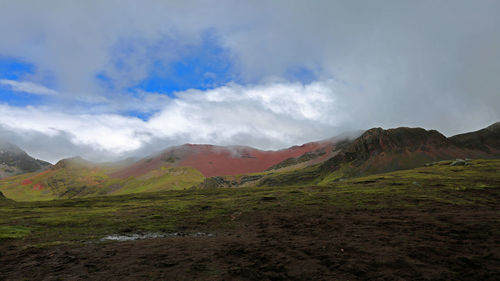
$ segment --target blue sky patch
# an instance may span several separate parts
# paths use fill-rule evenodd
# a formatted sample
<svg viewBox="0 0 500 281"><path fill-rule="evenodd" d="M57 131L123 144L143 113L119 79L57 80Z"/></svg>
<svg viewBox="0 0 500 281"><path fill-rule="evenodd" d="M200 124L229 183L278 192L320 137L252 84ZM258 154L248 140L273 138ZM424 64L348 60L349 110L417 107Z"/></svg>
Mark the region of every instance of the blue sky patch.
<svg viewBox="0 0 500 281"><path fill-rule="evenodd" d="M33 74L35 71L35 67L34 65L15 58L0 56L0 79L20 81L24 76ZM46 98L42 96L19 92L11 90L10 86L6 85L0 85L0 103L6 103L12 106L17 106L38 105L43 104Z"/></svg>
<svg viewBox="0 0 500 281"><path fill-rule="evenodd" d="M216 35L212 32L206 32L202 37L201 43L198 45L178 46L172 41L167 40L150 48L151 53L171 52L180 54L174 61L162 61L161 59L151 62L149 69L148 77L125 90L129 92L134 92L138 90L165 94L175 99L175 92L184 91L190 89L197 89L202 90L211 89L226 84L231 81L235 81L237 77L234 63L234 59L229 51L221 46L218 41ZM114 67L118 70L127 71L126 66L123 62L124 58L133 51L134 47L126 44L121 44L123 49L120 50L119 59L114 63ZM104 73L100 73L96 77L101 85L107 89L113 88L112 80Z"/></svg>
<svg viewBox="0 0 500 281"><path fill-rule="evenodd" d="M35 70L35 66L33 65L14 58L4 57L0 56L0 79L18 80L24 76L29 74L33 74Z"/></svg>
<svg viewBox="0 0 500 281"><path fill-rule="evenodd" d="M312 82L317 80L318 78L315 71L309 68L302 66L295 66L297 67L292 67L286 70L285 76L288 80L293 81L298 81L304 84L308 84Z"/></svg>
<svg viewBox="0 0 500 281"><path fill-rule="evenodd" d="M45 103L46 98L45 96L35 95L19 92L14 92L10 90L7 86L0 85L0 103L6 103L12 106L16 106L21 107L31 105L40 105Z"/></svg>

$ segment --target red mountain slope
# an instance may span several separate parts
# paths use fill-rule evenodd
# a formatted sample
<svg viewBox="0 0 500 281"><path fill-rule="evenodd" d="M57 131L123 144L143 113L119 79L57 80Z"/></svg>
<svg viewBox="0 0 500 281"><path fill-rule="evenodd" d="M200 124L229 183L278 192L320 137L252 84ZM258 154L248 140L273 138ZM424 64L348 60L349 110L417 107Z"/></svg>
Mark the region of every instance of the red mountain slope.
<svg viewBox="0 0 500 281"><path fill-rule="evenodd" d="M136 177L143 175L152 170L158 169L164 166L189 166L195 168L207 177L215 176L232 175L247 173L261 172L282 161L289 158L298 157L308 152L319 150L326 150L331 151L332 143L331 141L324 142L314 142L277 151L264 151L249 147L239 146L231 147L227 147L208 145L201 145L187 144L167 149L158 155L145 159L139 161L125 168L111 174L110 176L124 178L132 176Z"/></svg>

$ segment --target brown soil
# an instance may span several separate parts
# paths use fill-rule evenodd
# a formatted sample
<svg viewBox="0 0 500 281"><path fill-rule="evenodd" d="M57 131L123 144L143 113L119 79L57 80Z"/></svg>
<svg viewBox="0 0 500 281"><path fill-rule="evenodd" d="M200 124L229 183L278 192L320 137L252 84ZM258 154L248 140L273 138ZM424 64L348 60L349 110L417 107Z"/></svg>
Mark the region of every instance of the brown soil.
<svg viewBox="0 0 500 281"><path fill-rule="evenodd" d="M0 279L5 280L178 280L500 280L500 224L498 208L493 206L480 208L440 204L432 207L408 209L358 210L343 210L331 207L312 211L294 210L274 211L270 213L259 212L245 215L235 214L236 228L231 231L216 231L217 237L175 237L123 242L91 243L80 245L22 249L22 241L1 242L0 247Z"/></svg>

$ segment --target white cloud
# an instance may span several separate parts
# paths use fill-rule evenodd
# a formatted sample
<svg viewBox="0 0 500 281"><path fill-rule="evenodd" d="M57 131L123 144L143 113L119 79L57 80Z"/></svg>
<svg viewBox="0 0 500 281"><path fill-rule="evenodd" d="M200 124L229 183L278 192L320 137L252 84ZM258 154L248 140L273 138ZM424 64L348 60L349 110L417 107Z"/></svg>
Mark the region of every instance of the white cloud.
<svg viewBox="0 0 500 281"><path fill-rule="evenodd" d="M113 152L119 154L143 149L149 143L159 146L187 142L233 143L248 144L264 148L276 148L335 135L340 130L372 127L417 126L438 129L447 135L477 129L500 120L500 80L497 76L500 72L499 1L484 0L414 1L251 1L194 1L118 0L56 1L17 0L0 2L0 33L8 35L0 37L0 56L13 57L34 65L35 73L27 80L40 82L44 73L52 75L64 100L45 108L17 108L3 105L0 109L0 124L22 137L36 131L36 137L56 138L67 150L46 146L53 158L72 153L96 151L95 156ZM123 90L148 77L153 62L165 64L180 59L186 46L199 46L202 36L209 29L230 54L242 84L252 82L254 86L231 84L210 91L185 91L175 101L159 93L137 92L133 97L102 87L95 74L104 73ZM286 82L268 83L269 79L282 78L293 67L313 68L318 81L308 85ZM10 80L5 86L36 94L55 94L52 90ZM158 112L147 122L117 114L132 110ZM34 140L24 143L42 156ZM117 52L117 46L125 48Z"/></svg>
<svg viewBox="0 0 500 281"><path fill-rule="evenodd" d="M327 81L303 85L299 83L276 83L254 86L244 86L232 84L204 92L193 90L177 94L181 99L172 101L167 107L148 122L148 126L154 131L168 135L174 132L181 134L193 134L190 138L200 141L214 141L219 143L240 134L253 134L257 137L264 137L278 143L294 143L317 137L325 136L308 123L316 123L316 127L334 126L341 122L344 117L337 110L333 82ZM271 142L263 147L277 146Z"/></svg>
<svg viewBox="0 0 500 281"><path fill-rule="evenodd" d="M443 116L455 120L462 120L463 112L457 104L446 108L441 105L450 103L449 97L436 98L435 103L423 103L429 113L422 119L411 119L412 114L405 115L404 110L424 110L417 102L414 109L401 107L401 118L392 120L379 119L385 115L380 106L374 107L377 96L364 96L351 87L333 80L327 80L308 84L277 82L248 86L232 84L206 91L193 90L177 93L177 98L159 98L157 94L143 93L132 101L136 103L154 101L158 112L145 121L138 118L111 113L73 113L68 109L49 107L16 107L0 104L0 138L6 137L35 156L54 162L63 157L81 155L89 159L98 161L115 159L132 155L143 156L170 146L186 143L205 143L223 145L248 145L263 149L277 149L332 137L343 132L383 125L387 127L402 126L420 126L442 130L432 125ZM463 120L463 124L482 124L475 129L488 124L495 112L488 112L487 107L470 105L467 109L476 118ZM389 111L393 105L389 103L384 108Z"/></svg>
<svg viewBox="0 0 500 281"><path fill-rule="evenodd" d="M274 83L256 86L244 86L232 84L204 92L192 90L178 94L179 99L172 99L156 114L147 121L115 114L75 114L58 112L48 108L0 106L0 126L21 136L37 133L39 138L51 138L63 136L74 145L92 149L95 161L105 158L124 156L138 150L162 149L170 145L188 142L195 143L232 144L251 145L266 149L283 147L332 136L337 123L341 123L345 113L337 112L333 81L326 81L304 85L297 83ZM46 152L37 151L33 145L30 152L36 155L46 155ZM147 147L153 142L158 143L161 147ZM53 156L48 160L56 161ZM53 150L60 149L54 145Z"/></svg>
<svg viewBox="0 0 500 281"><path fill-rule="evenodd" d="M0 79L0 85L2 85L9 86L12 91L23 92L36 95L58 95L57 91L48 88L42 85L26 81L19 81L4 79Z"/></svg>
<svg viewBox="0 0 500 281"><path fill-rule="evenodd" d="M1 118L0 122L3 127L18 132L36 132L49 137L53 137L65 133L73 144L78 145L92 146L95 150L105 152L109 154L118 154L139 148L146 137L141 133L142 121L138 119L134 118L123 117L119 115L76 115L54 112L46 108L37 108L31 107L21 108L2 105L0 109Z"/></svg>

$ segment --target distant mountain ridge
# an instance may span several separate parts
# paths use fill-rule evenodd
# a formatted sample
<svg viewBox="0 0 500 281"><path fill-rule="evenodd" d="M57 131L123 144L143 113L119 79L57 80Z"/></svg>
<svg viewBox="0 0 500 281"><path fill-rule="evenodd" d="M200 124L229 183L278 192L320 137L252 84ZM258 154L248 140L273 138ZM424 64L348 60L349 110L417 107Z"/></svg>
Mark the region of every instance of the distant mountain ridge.
<svg viewBox="0 0 500 281"><path fill-rule="evenodd" d="M24 168L17 171L36 171L0 180L0 191L8 198L24 201L104 195L113 195L179 189L248 186L310 185L327 185L331 182L361 176L417 167L437 161L461 158L491 159L500 157L500 122L478 131L447 137L435 130L403 127L391 129L374 128L364 131L358 136L353 135L338 137L275 151L264 151L244 146L225 147L221 146L188 144L168 148L157 154L136 161L132 159L115 163L93 163L78 157L64 159L53 165L30 157L16 146L9 144L3 144L1 152L6 162Z"/></svg>
<svg viewBox="0 0 500 281"><path fill-rule="evenodd" d="M0 178L6 177L29 172L41 171L51 166L51 164L49 163L32 157L15 145L11 143L4 141L0 140Z"/></svg>

